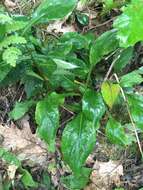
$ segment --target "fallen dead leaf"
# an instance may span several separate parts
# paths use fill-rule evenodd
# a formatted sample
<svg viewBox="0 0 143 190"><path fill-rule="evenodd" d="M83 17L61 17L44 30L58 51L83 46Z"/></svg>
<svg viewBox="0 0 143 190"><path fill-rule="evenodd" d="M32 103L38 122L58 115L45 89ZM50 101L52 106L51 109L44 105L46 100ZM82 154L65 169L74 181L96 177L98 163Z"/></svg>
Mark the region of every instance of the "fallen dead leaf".
<svg viewBox="0 0 143 190"><path fill-rule="evenodd" d="M10 0L5 0L4 3L7 8L15 8L16 7L16 3L15 3Z"/></svg>
<svg viewBox="0 0 143 190"><path fill-rule="evenodd" d="M23 127L21 130L16 127L15 125L11 125L10 127L5 125L5 126L0 125L0 136L4 137L3 138L3 141L0 145L4 148L14 153L20 160L24 160L28 165L32 166L36 164L40 164L42 167L46 166L47 162L47 154L46 145L34 134L32 134L30 128L29 123L26 119L24 125L23 123Z"/></svg>
<svg viewBox="0 0 143 190"><path fill-rule="evenodd" d="M14 165L9 165L7 170L7 174L8 174L10 180L13 180L15 178L15 174L18 167Z"/></svg>
<svg viewBox="0 0 143 190"><path fill-rule="evenodd" d="M83 190L110 190L113 185L120 186L121 183L120 178L122 175L123 177L123 166L117 161L111 161L111 160L108 162L102 162L96 161L93 168L93 171L90 178L91 182L92 183Z"/></svg>
<svg viewBox="0 0 143 190"><path fill-rule="evenodd" d="M66 20L62 21L64 20L60 21L62 20L58 21L56 21L48 25L47 30L48 33L52 33L53 32L58 34L59 33L64 33L62 34L69 32L75 32L75 29L73 25L63 25L65 21Z"/></svg>

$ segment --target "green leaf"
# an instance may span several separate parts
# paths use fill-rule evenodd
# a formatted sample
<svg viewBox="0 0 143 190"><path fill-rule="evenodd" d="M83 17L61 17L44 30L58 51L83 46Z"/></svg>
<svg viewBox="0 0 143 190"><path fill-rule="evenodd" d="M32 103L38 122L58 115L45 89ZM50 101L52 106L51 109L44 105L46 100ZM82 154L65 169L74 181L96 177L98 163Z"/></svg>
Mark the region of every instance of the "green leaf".
<svg viewBox="0 0 143 190"><path fill-rule="evenodd" d="M52 20L61 19L65 17L67 15L72 12L77 2L77 0L69 0L71 1L67 0L43 0L39 7L37 8L32 17L32 21L33 23L33 18L35 23L41 23L46 22Z"/></svg>
<svg viewBox="0 0 143 190"><path fill-rule="evenodd" d="M95 125L96 126L103 115L105 111L105 106L101 95L99 94L101 93L97 93L92 90L87 90L84 95L82 101L82 110L86 118L94 123Z"/></svg>
<svg viewBox="0 0 143 190"><path fill-rule="evenodd" d="M121 77L120 84L122 87L134 87L132 86L137 85L143 82L143 77L141 76L142 72L140 70L136 70L134 71L129 73Z"/></svg>
<svg viewBox="0 0 143 190"><path fill-rule="evenodd" d="M37 132L40 138L44 140L48 145L49 151L55 152L55 143L56 133L59 126L59 113L58 106L61 104L63 104L64 100L63 96L55 93L53 93L48 96L48 97L41 101L37 103L35 115L36 123L37 121L38 127Z"/></svg>
<svg viewBox="0 0 143 190"><path fill-rule="evenodd" d="M89 180L89 176L91 172L91 169L87 168L83 168L82 172L81 173L82 175L81 176L77 176L71 175L64 177L61 179L62 183L64 183L64 184L67 188L71 190L74 189L72 190L83 189L85 187Z"/></svg>
<svg viewBox="0 0 143 190"><path fill-rule="evenodd" d="M73 48L73 50L86 49L88 48L88 40L83 35L79 34L76 32L70 32L66 33L59 39L61 43L67 43L67 42L71 44L72 44Z"/></svg>
<svg viewBox="0 0 143 190"><path fill-rule="evenodd" d="M11 66L5 63L0 63L0 82L5 78L12 68Z"/></svg>
<svg viewBox="0 0 143 190"><path fill-rule="evenodd" d="M25 38L24 38L20 36L14 35L10 35L12 36L5 37L4 39L0 44L0 50L4 49L2 48L7 48L9 45L14 44L25 44L26 42Z"/></svg>
<svg viewBox="0 0 143 190"><path fill-rule="evenodd" d="M90 55L90 62L92 65L96 65L102 58L103 60L103 56L108 54L113 51L118 47L118 42L116 38L116 30L111 30L109 31L108 31L104 33L96 39L92 47L91 46Z"/></svg>
<svg viewBox="0 0 143 190"><path fill-rule="evenodd" d="M131 114L134 121L137 127L138 128L142 130L143 132L143 96L136 94L127 94L127 97L128 101Z"/></svg>
<svg viewBox="0 0 143 190"><path fill-rule="evenodd" d="M75 63L70 63L66 61L58 59L57 60L56 58L52 60L57 64L57 70L58 68L61 69L66 69L71 70L79 67L80 66L73 64Z"/></svg>
<svg viewBox="0 0 143 190"><path fill-rule="evenodd" d="M119 84L114 84L108 81L107 82L103 82L102 86L101 87L101 92L104 99L104 100L109 107L112 108L112 107L116 100L118 96L120 91L120 87Z"/></svg>
<svg viewBox="0 0 143 190"><path fill-rule="evenodd" d="M115 72L116 71L120 71L129 63L132 58L133 54L133 47L128 47L130 48L124 49L122 50L119 57L116 61L114 65ZM116 57L119 55L115 55Z"/></svg>
<svg viewBox="0 0 143 190"><path fill-rule="evenodd" d="M22 173L21 181L22 181L25 187L35 187L36 189L37 185L37 184L33 179L31 175L27 170L23 169L21 169Z"/></svg>
<svg viewBox="0 0 143 190"><path fill-rule="evenodd" d="M30 101L29 99L28 101L22 102L16 102L14 109L10 112L9 117L10 115L11 119L17 120L21 118L25 115L26 111L27 113L28 111L35 102L32 100Z"/></svg>
<svg viewBox="0 0 143 190"><path fill-rule="evenodd" d="M132 140L132 138L130 138L130 136L126 134L124 128L121 124L111 117L110 118L107 123L106 128L106 134L109 140L113 143L119 145L123 145L125 146L131 144Z"/></svg>
<svg viewBox="0 0 143 190"><path fill-rule="evenodd" d="M27 23L28 22L22 21L13 21L13 22L6 24L5 28L6 26L6 33L9 33L17 31L22 29L26 27Z"/></svg>
<svg viewBox="0 0 143 190"><path fill-rule="evenodd" d="M24 88L28 99L32 97L37 95L38 94L42 92L43 88L43 81L39 79L34 77L26 76L23 82L24 84Z"/></svg>
<svg viewBox="0 0 143 190"><path fill-rule="evenodd" d="M14 47L9 47L8 49L4 50L2 57L5 62L10 65L14 67L16 66L16 63L20 55L22 55L22 53L18 48Z"/></svg>
<svg viewBox="0 0 143 190"><path fill-rule="evenodd" d="M62 138L62 151L63 157L65 161L70 167L76 176L81 176L82 174L81 172L85 162L88 156L92 151L95 145L96 139L96 128L92 122L86 119L84 115L81 113L69 123L67 125L64 130Z"/></svg>
<svg viewBox="0 0 143 190"><path fill-rule="evenodd" d="M76 13L76 16L77 20L79 23L80 24L83 26L85 26L89 24L89 18L86 14L80 13Z"/></svg>
<svg viewBox="0 0 143 190"><path fill-rule="evenodd" d="M9 164L14 165L18 167L22 166L21 165L21 162L19 161L15 155L8 151L3 148L0 148L0 158L1 158L7 162Z"/></svg>
<svg viewBox="0 0 143 190"><path fill-rule="evenodd" d="M103 0L105 9L110 10L114 7L114 1L112 0Z"/></svg>
<svg viewBox="0 0 143 190"><path fill-rule="evenodd" d="M7 14L0 13L0 24L12 23L10 22L12 22L12 18Z"/></svg>
<svg viewBox="0 0 143 190"><path fill-rule="evenodd" d="M118 17L114 22L114 28L116 28L118 30L117 35L117 37L120 41L120 46L126 48L130 46L133 46L136 42L141 41L143 40L143 27L142 23L143 17L143 8L142 10L143 5L143 1L141 0L132 0L132 2L123 8L123 13L119 16Z"/></svg>

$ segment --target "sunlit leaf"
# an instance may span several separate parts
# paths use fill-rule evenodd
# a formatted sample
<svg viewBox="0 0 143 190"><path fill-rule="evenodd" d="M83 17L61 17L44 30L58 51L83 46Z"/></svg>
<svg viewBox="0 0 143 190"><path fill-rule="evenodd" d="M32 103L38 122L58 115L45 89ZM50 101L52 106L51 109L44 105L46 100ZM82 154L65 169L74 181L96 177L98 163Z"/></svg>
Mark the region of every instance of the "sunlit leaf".
<svg viewBox="0 0 143 190"><path fill-rule="evenodd" d="M115 27L118 31L117 32L117 38L118 38L120 42L120 46L123 47L127 48L127 47L135 45L136 42L141 41L143 40L143 27L142 23L143 17L143 1L141 0L132 0L132 2L123 8L123 13L119 16L118 17L114 22L114 29Z"/></svg>
<svg viewBox="0 0 143 190"><path fill-rule="evenodd" d="M118 96L120 91L120 87L119 84L115 84L108 81L107 82L103 82L102 86L101 87L102 97L103 95L104 100L109 107L112 108L112 107L116 100Z"/></svg>

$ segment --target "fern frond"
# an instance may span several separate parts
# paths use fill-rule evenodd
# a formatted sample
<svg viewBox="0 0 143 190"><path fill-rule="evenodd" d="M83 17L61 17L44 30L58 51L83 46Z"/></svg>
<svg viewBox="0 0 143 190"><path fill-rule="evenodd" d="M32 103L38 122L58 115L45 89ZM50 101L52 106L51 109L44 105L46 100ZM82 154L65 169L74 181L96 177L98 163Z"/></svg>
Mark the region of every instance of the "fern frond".
<svg viewBox="0 0 143 190"><path fill-rule="evenodd" d="M4 39L0 44L0 50L4 49L2 48L7 48L9 45L14 44L25 44L26 43L26 39L23 37L15 35L10 35L12 36L5 37Z"/></svg>
<svg viewBox="0 0 143 190"><path fill-rule="evenodd" d="M13 21L11 17L6 14L0 13L0 24L12 23L11 22Z"/></svg>
<svg viewBox="0 0 143 190"><path fill-rule="evenodd" d="M20 55L22 55L22 53L18 48L14 47L10 47L4 51L2 57L5 62L14 67L16 66L16 63Z"/></svg>
<svg viewBox="0 0 143 190"><path fill-rule="evenodd" d="M11 23L6 24L6 33L9 33L17 31L22 29L26 27L27 23L28 22L20 21L14 21Z"/></svg>

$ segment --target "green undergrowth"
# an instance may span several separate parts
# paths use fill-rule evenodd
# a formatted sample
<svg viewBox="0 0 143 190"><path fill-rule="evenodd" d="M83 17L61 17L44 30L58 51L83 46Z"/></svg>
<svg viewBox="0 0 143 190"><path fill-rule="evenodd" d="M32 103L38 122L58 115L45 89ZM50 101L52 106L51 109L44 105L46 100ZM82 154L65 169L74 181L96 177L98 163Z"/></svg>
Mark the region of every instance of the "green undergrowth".
<svg viewBox="0 0 143 190"><path fill-rule="evenodd" d="M57 38L52 41L44 41L38 34L37 29L39 25L49 24L50 22L58 19L62 19L66 16L71 14L75 9L77 4L77 0L44 0L34 12L29 17L17 15L10 15L6 12L0 12L0 85L1 87L18 82L23 85L26 95L26 99L20 102L16 102L13 110L9 113L9 117L14 121L20 119L31 109L35 110L35 120L37 124L36 134L47 144L47 151L55 152L56 148L55 144L57 132L60 126L60 114L59 110L62 106L75 114L71 121L67 123L62 133L61 144L61 152L64 163L69 166L71 174L60 179L63 185L69 189L82 189L88 182L91 169L85 167L86 158L93 152L96 142L96 136L101 127L104 127L105 134L110 142L118 146L125 148L137 143L142 155L142 150L140 142L139 135L143 130L143 96L136 90L138 85L142 88L143 77L143 66L124 74L124 70L130 63L135 54L134 46L139 42L142 47L143 33L143 27L142 23L143 15L143 0L133 0L121 9L122 13L115 19L112 29L102 34L97 39L93 33L88 33L82 34L75 32L66 33ZM18 161L14 162L15 158L0 148L0 156L5 160L10 159L19 168L22 173L22 181L26 187L31 188L37 184L26 170L24 170ZM103 59L110 68L99 76L97 69L98 64L103 64ZM125 118L115 114L116 107L123 107ZM80 101L67 104L66 100L72 97L76 98ZM101 120L106 117L106 122L101 126ZM113 5L111 0L107 6ZM96 82L93 86L93 80ZM94 71L97 75L93 75Z"/></svg>

